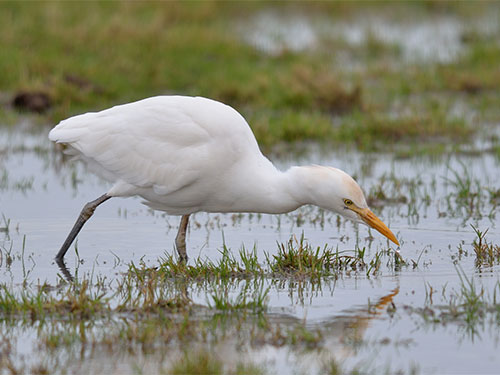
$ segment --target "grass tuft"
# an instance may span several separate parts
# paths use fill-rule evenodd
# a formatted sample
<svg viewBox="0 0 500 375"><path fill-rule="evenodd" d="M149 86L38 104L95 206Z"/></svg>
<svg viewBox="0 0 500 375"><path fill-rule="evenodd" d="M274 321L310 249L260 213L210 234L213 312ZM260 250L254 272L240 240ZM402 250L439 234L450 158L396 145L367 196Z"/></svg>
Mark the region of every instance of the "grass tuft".
<svg viewBox="0 0 500 375"><path fill-rule="evenodd" d="M206 351L200 351L196 353L185 352L182 358L175 363L171 368L168 373L174 375L199 374L204 374L208 375L211 374L215 375L223 373L223 362L213 354Z"/></svg>
<svg viewBox="0 0 500 375"><path fill-rule="evenodd" d="M500 246L492 243L488 243L485 238L488 231L488 229L482 232L476 227L472 226L473 229L477 237L473 242L473 249L476 255L475 263L477 267L486 266L492 266L500 263Z"/></svg>
<svg viewBox="0 0 500 375"><path fill-rule="evenodd" d="M270 269L274 275L284 275L307 276L313 278L317 278L323 276L335 276L344 269L350 268L352 270L363 269L366 265L361 257L354 255L345 255L344 252L334 251L325 246L322 250L319 246L315 250L307 243L302 234L300 241L293 237L285 244L278 244L278 253L267 260Z"/></svg>

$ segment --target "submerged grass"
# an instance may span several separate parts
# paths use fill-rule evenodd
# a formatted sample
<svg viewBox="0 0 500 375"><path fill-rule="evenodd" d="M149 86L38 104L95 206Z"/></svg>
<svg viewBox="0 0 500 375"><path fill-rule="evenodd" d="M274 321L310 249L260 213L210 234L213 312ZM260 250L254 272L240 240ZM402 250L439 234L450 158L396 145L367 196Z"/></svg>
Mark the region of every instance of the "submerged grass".
<svg viewBox="0 0 500 375"><path fill-rule="evenodd" d="M72 347L75 343L93 348L97 345L119 350L135 351L137 346L146 352L159 345L196 340L203 343L208 343L231 337L238 337L246 343L250 339L260 343L281 346L316 348L322 345L323 339L320 331L307 329L305 322L294 320L283 323L274 314L270 314L268 304L270 287L282 288L281 282L301 283L305 281L311 284L311 288L321 290L321 280L335 280L340 276L359 271L371 275L378 273L382 257L390 254L378 252L372 261L364 263L365 250L359 250L352 255L343 255L325 248L323 253L320 249L312 250L303 237L299 240L294 238L287 243L279 246L279 254L272 257L266 256L266 265L259 264L255 250L248 252L242 249L238 261L225 246L218 261L202 263L198 258L192 266L177 263L172 257L163 258L157 268L147 268L143 262L137 266L131 263L127 272L112 281L101 275L92 281L84 276L81 281L78 276L72 284L62 281L56 286L45 284L32 285L26 282L21 289L5 284L0 285L0 321L5 325L39 326L46 348ZM207 304L197 304L200 292ZM107 334L98 333L104 329ZM297 293L302 293L298 286Z"/></svg>
<svg viewBox="0 0 500 375"><path fill-rule="evenodd" d="M34 293L28 290L24 290L18 293L14 293L5 285L0 285L0 314L3 319L14 319L18 317L26 319L36 320L43 319L45 316L70 317L74 319L87 319L91 317L100 316L102 312L106 309L106 299L103 294L99 294L89 293L87 280L79 284L72 285L61 294L54 295L49 291L50 287L43 285L39 286L38 290Z"/></svg>
<svg viewBox="0 0 500 375"><path fill-rule="evenodd" d="M21 332L32 332L36 338L32 343L52 360L39 363L49 373L65 369L71 373L83 371L87 361L80 361L83 354L86 359L101 358L103 354L121 360L121 364L106 362L106 366L132 369L137 364L129 358L141 358L146 355L154 360L149 366L145 365L143 372L191 373L216 372L224 373L257 374L264 372L263 368L242 359L231 361L226 358L219 359L213 354L215 345L229 345L238 354L240 349L251 346L273 346L278 348L286 345L295 350L322 347L322 338L316 330L309 329L303 321L268 313L266 302L267 290L261 280L250 280L235 299L230 298L228 284L214 285L213 306L204 306L193 303L187 296L186 285L173 282L156 284L151 280L144 285L140 282L132 283L128 272L118 283L118 288L110 283L102 280L92 283L87 280L73 284L62 284L55 288L44 285L36 287L29 285L17 292L3 284L0 296L0 323L2 335L0 371L10 367L13 373L35 373L33 361L24 359L14 350L4 350L6 345ZM180 360L175 360L177 348L190 347L194 341L200 350L195 352L185 351ZM57 353L66 353L61 358Z"/></svg>
<svg viewBox="0 0 500 375"><path fill-rule="evenodd" d="M407 310L411 312L417 312L427 322L434 324L445 324L454 323L464 327L472 338L479 334L479 328L489 324L496 328L500 317L500 305L497 299L500 292L500 282L496 283L489 293L482 286L478 286L473 277L467 275L461 268L457 267L457 271L461 284L461 288L447 293L445 285L441 294L445 304L433 305L432 300L433 287L427 295L425 308L420 308L416 309L406 306Z"/></svg>
<svg viewBox="0 0 500 375"><path fill-rule="evenodd" d="M445 177L446 183L454 189L447 195L446 199L448 207L448 212L458 216L466 217L473 217L480 218L486 214L485 210L492 202L494 204L487 213L493 217L496 210L496 202L489 200L485 190L482 187L481 181L472 177L470 169L461 162L461 168L457 169L449 168L450 177Z"/></svg>
<svg viewBox="0 0 500 375"><path fill-rule="evenodd" d="M223 312L231 312L240 310L247 310L255 313L267 311L267 304L269 289L271 288L265 287L264 278L247 280L243 287L239 291L236 297L233 298L229 295L230 289L228 284L219 283L212 286L213 292L210 297L211 301L208 302L209 307L216 309Z"/></svg>
<svg viewBox="0 0 500 375"><path fill-rule="evenodd" d="M6 218L4 214L2 214L3 227L2 225L0 228L0 232L6 233L8 236L10 226L10 222L11 222L10 218Z"/></svg>
<svg viewBox="0 0 500 375"><path fill-rule="evenodd" d="M203 351L196 353L187 353L176 363L172 367L169 372L169 373L173 375L196 374L213 374L215 375L223 373L223 362L212 354L212 356L209 352Z"/></svg>

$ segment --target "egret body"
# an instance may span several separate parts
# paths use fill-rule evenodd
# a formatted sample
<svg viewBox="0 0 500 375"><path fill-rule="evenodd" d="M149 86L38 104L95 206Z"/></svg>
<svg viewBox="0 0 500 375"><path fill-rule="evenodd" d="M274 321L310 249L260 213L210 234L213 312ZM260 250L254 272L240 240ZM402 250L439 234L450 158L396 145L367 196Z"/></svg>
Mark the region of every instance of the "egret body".
<svg viewBox="0 0 500 375"><path fill-rule="evenodd" d="M303 205L310 204L332 211L357 222L365 223L377 230L399 246L397 239L387 226L370 211L361 188L348 174L336 168L323 166L296 166L281 172L262 154L247 122L235 109L222 103L202 97L158 96L96 112L74 116L59 123L49 134L49 140L66 145L66 152L84 160L91 170L114 184L103 196L86 204L55 259L60 261L84 224L92 215L96 207L112 197L142 196L146 205L173 215L183 215L176 239L176 245L180 260L187 261L185 236L190 214L197 212L252 212L278 214L292 211Z"/></svg>

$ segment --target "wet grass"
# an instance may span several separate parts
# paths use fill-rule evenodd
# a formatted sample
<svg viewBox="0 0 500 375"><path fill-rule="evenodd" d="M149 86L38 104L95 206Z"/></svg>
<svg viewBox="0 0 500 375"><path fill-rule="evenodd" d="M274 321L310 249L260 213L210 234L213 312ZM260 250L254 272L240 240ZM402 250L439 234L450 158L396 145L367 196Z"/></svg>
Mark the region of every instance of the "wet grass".
<svg viewBox="0 0 500 375"><path fill-rule="evenodd" d="M61 318L67 315L77 320L114 313L156 314L162 311L181 312L194 306L187 290L205 290L207 306L215 311L226 312L247 310L252 313L267 312L267 302L270 285L281 280L296 281L302 280L314 284L349 276L354 273L369 276L378 276L383 259L391 269L406 264L401 257L389 249L376 252L371 260L365 260L365 249L341 252L319 247L314 250L303 237L299 240L293 237L286 244L278 244L278 252L274 255L265 254L265 263L259 263L255 249L249 253L242 248L237 259L228 248L223 247L219 261L196 259L193 265L180 264L173 256L160 257L158 266L148 267L141 261L138 266L132 262L121 278L110 281L104 276L100 276L92 282L86 278L79 280L78 273L73 283L66 284L62 278L58 286L43 284L13 292L8 284L0 285L0 315L5 319L21 319L42 320L47 316Z"/></svg>
<svg viewBox="0 0 500 375"><path fill-rule="evenodd" d="M115 367L118 372L127 369L142 373L180 373L195 374L199 373L254 374L269 373L261 361L258 365L245 358L244 352L251 349L287 347L298 355L312 351L321 351L327 349L322 332L319 328L310 328L302 321L288 317L265 313L255 315L239 314L220 315L193 304L189 309L181 311L162 308L152 313L146 309L141 313L132 313L115 310L108 315L78 316L67 310L65 318L46 309L44 317L33 315L24 320L10 315L1 317L2 337L0 369L17 373L54 373L65 369L71 373L85 371L88 361L98 361L104 355L110 357L105 363L109 371ZM39 348L31 360L21 357L16 350L20 331L35 334L34 346ZM230 356L224 355L219 346L230 348ZM144 357L149 358L149 364L141 362Z"/></svg>
<svg viewBox="0 0 500 375"><path fill-rule="evenodd" d="M484 213L485 204L489 203L492 201L487 199L487 191L484 190L479 180L472 177L469 169L462 163L460 169L456 169L449 168L451 177L446 177L445 179L448 184L453 188L452 192L448 194L447 201L450 213L454 213L459 216L462 216L462 212L456 212L459 211L465 211L465 217L481 217ZM496 209L496 205L491 208L490 215L494 215Z"/></svg>
<svg viewBox="0 0 500 375"><path fill-rule="evenodd" d="M375 275L379 272L382 258L388 258L387 265L392 264L400 265L405 263L397 252L392 251L389 249L376 252L370 261L365 259L366 248L349 251L342 251L332 249L325 246L324 248L318 247L314 249L305 241L303 235L299 240L295 238L291 238L287 243L278 245L278 253L270 257L267 254L267 264L273 276L278 277L285 275L300 278L306 277L312 279L318 279L324 277L340 277L345 274L349 275L352 273L363 273L368 277Z"/></svg>
<svg viewBox="0 0 500 375"><path fill-rule="evenodd" d="M478 266L485 265L492 266L500 263L500 245L495 245L492 243L488 243L485 238L488 231L488 229L482 232L478 229L473 227L474 230L477 236L473 243L473 248L476 255L476 265Z"/></svg>
<svg viewBox="0 0 500 375"><path fill-rule="evenodd" d="M119 359L125 354L136 357L158 355L160 349L172 354L156 360L154 370L145 365L138 365L143 372L256 374L267 373L266 368L247 360L229 361L214 354L211 348L218 345L228 345L235 348L286 347L293 351L321 351L325 349L324 332L318 327L310 327L305 321L272 312L268 304L270 288L286 288L285 284L292 283L300 296L304 287L320 291L324 285L355 272L374 275L380 271L366 269L374 262L364 262L365 251L358 251L349 256L334 253L327 249L323 253L319 248L313 251L303 238L293 239L285 244L280 244L278 255L265 257L265 264L258 263L255 249L249 252L242 249L237 260L225 246L221 251L221 259L216 262L195 260L192 265L179 264L170 257L161 258L157 267L146 267L144 263L130 264L127 271L112 280L103 275L78 276L70 284L61 279L57 285L39 284L25 280L22 287L5 283L0 285L0 320L2 336L18 330L35 330L36 342L52 360L38 363L22 360L12 348L3 352L1 368L11 368L15 372L50 373L68 367L82 372L86 361L74 360L78 351L91 359L105 352ZM198 343L194 349L178 353L178 349L192 342ZM379 268L382 259L391 258L390 254L376 253ZM65 360L54 353L66 353ZM133 364L124 360L125 365L133 368Z"/></svg>
<svg viewBox="0 0 500 375"><path fill-rule="evenodd" d="M78 285L73 285L65 290L64 293L58 293L55 295L49 292L52 288L46 285L42 285L38 286L37 291L33 292L28 289L19 293L13 292L7 285L0 285L2 292L0 296L0 314L3 319L17 319L15 318L29 319L33 321L43 319L47 316L54 317L70 317L73 319L86 319L99 316L105 309L105 300L103 294L93 294L88 291L88 281L85 281Z"/></svg>
<svg viewBox="0 0 500 375"><path fill-rule="evenodd" d="M116 369L139 373L189 373L258 374L272 372L273 364L254 362L256 351L282 350L298 362L320 364L307 355L336 354L330 343L342 340L342 347L359 354L362 345L369 345L361 333L370 319L385 319L397 325L402 309L423 318L424 324L463 327L475 337L484 327L497 332L499 284L489 288L482 283L496 273L500 258L495 229L500 192L494 176L488 181L467 164L450 164L445 175L401 177L392 172L379 175L366 190L371 207L385 220L395 218L401 229L419 229L418 221L434 214L440 226L468 228L469 220L482 225L490 218L492 230L474 228L476 238L458 247L458 289L437 292L429 285L426 303L404 308L390 297L346 313L355 315L343 321L351 335L341 336L331 327L344 312L334 312L319 324L287 314L288 309L303 308L312 312L330 308L314 304L348 279L369 283L377 295L392 277L399 281L428 270L444 248L420 246L419 236L403 238L402 252L409 261L389 247L374 248L370 238L350 250L339 250L346 238L332 239L338 246L316 246L300 237L281 243L259 258L257 248L230 249L224 245L214 258L195 258L186 266L169 254L152 263L137 261L109 280L104 273L76 275L74 284L61 280L53 285L30 281L25 237L16 233L16 223L3 215L0 221L0 269L6 273L22 269L21 283L0 283L0 373L79 373L114 372L85 366L107 362ZM15 92L41 90L50 95L53 105L46 113L28 115L35 125L47 125L73 114L157 94L172 93L210 96L236 106L249 120L260 143L266 147L312 140L364 150L392 150L400 160L416 155L473 154L479 151L466 147L487 126L494 130L500 116L498 109L498 46L479 32L463 34L466 50L452 62L401 62L401 48L371 35L358 47L334 38L319 41L328 47L270 54L244 41L246 31L239 33L236 26L269 7L267 3L236 7L225 3L203 3L135 4L127 3L91 4L2 4L0 15L0 68L10 74L1 75L0 125L16 124L28 114L11 109L9 103ZM286 225L344 229L345 222L332 215L307 209L272 220L278 230ZM300 3L288 8L313 17L329 13L334 21L357 12L359 5L315 3L305 9ZM39 181L11 176L7 170L0 172L0 192L32 193ZM388 367L346 366L335 358L326 362L320 373L396 373ZM464 5L428 5L403 5L426 17L442 6L464 21L475 17L457 9ZM0 150L0 156L29 151L45 158L52 152L44 147ZM233 216L233 224L260 223L259 215ZM63 183L77 191L82 177L75 170ZM500 156L497 137L488 135L488 153ZM376 154L367 154L366 176L373 177ZM224 222L216 218L204 225L208 230L223 229ZM33 346L29 359L19 350L27 342ZM385 339L377 337L368 343L379 349ZM349 63L338 64L340 54L349 55ZM390 336L397 350L401 350L398 339ZM401 290L410 301L412 289ZM401 224L401 218L408 218L408 228ZM279 296L281 308L271 303ZM459 269L470 264L472 273ZM440 294L444 303L432 302Z"/></svg>
<svg viewBox="0 0 500 375"><path fill-rule="evenodd" d="M409 262L389 248L374 250L358 248L344 252L329 246L313 246L302 236L277 245L277 249L258 258L256 248L234 251L224 245L215 259L195 258L188 265L180 263L171 255L162 256L152 268L144 262L130 263L125 272L111 281L101 274L96 278L77 275L76 282L67 284L62 280L56 285L35 285L25 281L23 288L2 283L0 290L0 321L3 325L2 332L36 328L36 340L49 353L70 353L80 347L90 359L103 352L117 357L127 353L131 356L158 355L159 351L168 351L170 360L157 359L155 372L212 371L220 373L266 373L266 367L257 367L250 362L234 363L210 353L212 347L230 341L230 346L259 348L263 346L278 348L285 347L297 352L326 350L327 331L304 321L282 317L277 320L269 299L275 290L293 289L290 296L303 304L308 293L323 293L331 283L348 277L377 279L381 275L396 275L402 270L419 269L423 249L416 260ZM409 312L423 317L426 324L464 324L472 332L497 314L496 289L490 295L469 276L460 272L462 288L448 297L447 304L405 308ZM370 191L371 203L408 206L433 203L436 184L443 183L451 189L443 194L467 197L467 182L451 184L449 179L436 179L428 184L419 179L399 178L393 173L382 175ZM470 249L476 254L476 262L482 269L498 264L498 248L486 240L486 232L475 229L477 237ZM4 366L12 366L21 372L50 372L69 365L61 362L19 366L17 354L6 354ZM322 213L305 211L300 218L293 216L287 219L295 223L307 221L323 226L334 222ZM383 312L392 318L401 306L369 302L366 310L369 315L379 316ZM334 361L325 365L325 371L345 373L346 367ZM178 353L178 348L195 341L201 347L191 352ZM490 204L491 194L481 192L479 203L483 208ZM472 176L465 177L459 173L449 173L454 178L474 181ZM16 262L24 258L24 244L20 254L10 255ZM139 365L144 374L152 370L146 366ZM206 223L211 230L222 224ZM10 227L8 219L4 218L5 226Z"/></svg>
<svg viewBox="0 0 500 375"><path fill-rule="evenodd" d="M275 278L318 280L325 278L336 278L355 273L363 274L369 277L378 273L380 269L382 259L386 259L388 264L399 266L406 264L400 254L390 249L379 250L369 260L365 259L366 249L344 250L332 249L327 246L314 248L305 239L303 235L298 239L293 236L285 243L278 244L278 250L276 254L265 253L265 262L259 262L256 248L248 252L243 246L239 251L239 260L234 256L232 251L225 246L221 251L221 257L216 261L198 258L194 260L194 265L186 265L177 261L176 257L169 255L159 260L160 264L156 267L148 267L143 263L137 265L131 264L128 271L137 281L182 279L194 281L200 283L224 281L244 280L264 278L270 279Z"/></svg>
<svg viewBox="0 0 500 375"><path fill-rule="evenodd" d="M86 363L75 360L73 352L75 346L80 347L87 358L99 357L99 353L108 353L114 357L120 357L124 354L138 356L156 354L161 347L165 351L172 351L178 345L187 345L194 340L205 349L197 354L189 351L179 360L170 365L159 359L154 365L167 368L174 373L192 371L187 373L199 373L205 369L211 373L216 368L225 373L222 369L227 364L227 360L222 361L212 354L207 357L210 346L229 341L231 346L244 344L247 340L254 341L260 345L301 347L310 345L316 333L310 333L308 329L299 322L294 323L295 329L289 324L282 326L281 322L263 315L257 320L245 314L215 315L194 306L183 310L171 309L167 306L158 307L153 314L147 305L140 313L124 312L120 309L111 309L109 305L99 313L94 309L89 309L89 302L76 302L66 299L39 302L41 296L24 294L17 302L10 295L2 300L1 322L3 335L12 330L16 331L20 325L27 331L35 327L38 344L54 360L51 366L46 365L49 373L69 367L80 368ZM23 372L28 365L19 366L20 357L15 353L8 354L2 353L2 369L11 367ZM259 367L239 362L229 373L262 373ZM70 361L61 360L52 355L58 352L66 352ZM3 308L6 301L17 311L17 317ZM134 367L133 363L125 361L125 365L130 368ZM93 314L81 314L84 310Z"/></svg>
<svg viewBox="0 0 500 375"><path fill-rule="evenodd" d="M33 189L34 178L32 177L26 178L22 178L13 182L9 177L9 173L5 168L0 176L0 191L5 191L10 190L19 191L25 194L28 191Z"/></svg>
<svg viewBox="0 0 500 375"><path fill-rule="evenodd" d="M255 364L239 362L232 368L226 368L229 366L224 366L224 361L219 358L214 354L206 350L202 350L194 353L187 351L183 355L178 361L173 364L167 372L169 374L175 375L196 374L220 374L243 375L262 375L266 373L263 366L259 366Z"/></svg>
<svg viewBox="0 0 500 375"><path fill-rule="evenodd" d="M8 236L10 226L10 222L11 222L10 218L6 218L4 214L2 214L2 226L0 226L0 232L6 233Z"/></svg>
<svg viewBox="0 0 500 375"><path fill-rule="evenodd" d="M223 362L219 359L211 355L207 352L199 352L197 353L188 353L176 363L171 367L170 373L174 375L191 374L222 374L223 368Z"/></svg>
<svg viewBox="0 0 500 375"><path fill-rule="evenodd" d="M448 163L443 176L432 175L425 179L420 175L409 177L400 177L393 171L384 173L368 188L367 201L371 207L379 208L392 207L402 217L407 217L410 223L418 223L422 216L426 215L429 208L437 207L438 213L438 218L460 218L464 224L470 219L480 220L485 217L493 221L496 217L499 202L495 183L490 180L490 176L476 176L470 162L466 164L459 158L446 158L445 160L439 159L441 163ZM451 160L458 162L457 166L450 166Z"/></svg>
<svg viewBox="0 0 500 375"><path fill-rule="evenodd" d="M401 58L398 48L373 36L357 47L338 38L319 40L323 48L309 48L304 52L285 48L281 53L270 54L245 41L245 35L255 28L249 20L262 12L275 9L275 4L263 3L238 5L216 2L191 3L173 2L162 4L117 3L80 5L47 3L29 4L7 2L3 4L0 16L2 52L0 56L0 70L10 72L0 78L0 84L8 96L20 91L43 91L51 97L52 108L42 116L44 122L53 123L72 115L158 94L202 95L221 100L236 107L250 122L259 142L266 148L275 144L311 140L341 144L353 144L364 150L386 150L388 145L406 143L406 153L426 152L432 148L419 146L424 141L446 146L450 141L467 143L478 130L477 124L483 118L491 122L500 118L493 105L483 104L474 121L466 116L452 114L458 95L468 95L479 104L497 100L493 89L500 77L494 68L500 60L497 46L479 32L463 35L468 51L450 63L441 64L397 63ZM355 4L326 3L320 6L304 7L299 4L282 4L282 11L290 15L307 13L307 17L349 18L363 7ZM490 5L482 4L473 13L463 12L463 4L455 4L449 11L464 22L488 12ZM425 18L437 10L409 3L404 6ZM345 69L350 63L337 63L337 57L351 55L352 62L366 66L362 71ZM431 151L438 152L443 148L435 146ZM382 6L376 11L384 14Z"/></svg>
<svg viewBox="0 0 500 375"><path fill-rule="evenodd" d="M424 308L413 308L406 305L406 310L411 313L416 313L422 317L427 323L434 324L456 324L461 328L465 328L466 332L472 339L479 336L479 332L485 330L487 326L496 327L497 323L500 318L500 305L497 299L500 292L500 281L496 285L488 290L476 282L472 276L468 276L460 267L456 267L461 284L459 289L448 291L445 284L440 294L444 303L438 304L433 304L433 294L437 292L431 287L427 288L426 305Z"/></svg>
<svg viewBox="0 0 500 375"><path fill-rule="evenodd" d="M98 358L104 354L119 361L109 365L132 369L139 373L239 373L268 373L267 367L261 363L257 366L245 352L265 348L286 348L298 356L311 352L318 353L328 352L329 329L277 314L269 304L269 290L293 288L298 302L314 290L322 294L329 284L341 278L368 276L376 281L378 276L399 271L408 265L387 248L368 255L366 249L357 249L348 254L325 247L311 247L303 237L297 239L292 237L288 242L278 245L278 251L260 262L255 248L249 251L243 248L235 255L224 245L217 261L194 259L190 265L179 264L170 255L160 258L156 267L147 267L142 261L137 265L131 263L126 271L111 281L102 275L95 277L79 276L73 284L62 281L56 285L25 283L24 287L2 284L0 292L0 320L2 335L27 330L36 337L34 344L44 348L36 358L51 358L51 361L25 362L13 348L2 353L2 368L11 368L19 372L52 373L68 367L72 373L84 371L85 361L100 363ZM404 308L409 312L423 317L425 324L463 324L475 330L497 313L496 296L500 289L490 295L462 272L462 288L448 298L446 305L430 305L423 308ZM371 318L387 314L392 318L402 307L391 302L398 289L389 295L369 304L346 326L356 327ZM371 363L353 366L330 360L321 371L327 373L351 373L373 371ZM229 360L224 349L213 349L219 346L234 348L237 361ZM486 244L484 233L478 231L476 248ZM9 344L17 346L15 339L4 340L4 347ZM309 285L306 292L301 291L301 283ZM150 359L148 365L141 361L144 356ZM86 361L79 360L83 352Z"/></svg>

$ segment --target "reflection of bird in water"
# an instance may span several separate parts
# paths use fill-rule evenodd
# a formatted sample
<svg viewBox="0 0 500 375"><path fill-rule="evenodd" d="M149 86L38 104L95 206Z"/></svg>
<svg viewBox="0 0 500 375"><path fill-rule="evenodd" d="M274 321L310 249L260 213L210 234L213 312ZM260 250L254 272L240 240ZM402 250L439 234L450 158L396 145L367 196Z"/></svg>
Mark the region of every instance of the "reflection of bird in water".
<svg viewBox="0 0 500 375"><path fill-rule="evenodd" d="M242 116L232 108L219 102L201 97L161 96L111 108L97 113L87 113L64 120L49 133L51 141L67 145L67 152L84 160L91 169L114 184L104 195L86 204L56 258L61 261L72 242L98 205L113 197L141 196L149 207L182 216L175 244L181 260L187 261L185 237L190 214L197 212L253 212L277 214L292 211L303 205L310 204L332 211L357 222L367 223L399 246L397 239L384 223L370 211L361 188L349 175L339 169L323 166L311 166L293 167L284 172L278 170L261 152L250 128Z"/></svg>
<svg viewBox="0 0 500 375"><path fill-rule="evenodd" d="M359 346L363 344L364 340L364 336L372 321L381 316L384 309L388 310L395 310L395 306L393 300L399 293L399 285L388 294L379 298L375 303L364 307L348 311L346 315L333 317L335 318L323 325L324 329L330 333L330 336L324 338L331 340L327 345L330 349L335 348L328 355L327 361L332 359L332 354L334 354L333 363L341 362L347 358L351 357Z"/></svg>
<svg viewBox="0 0 500 375"><path fill-rule="evenodd" d="M349 324L349 328L359 331L359 330L364 331L368 327L368 323L376 317L379 316L384 308L388 308L390 307L395 308L393 301L393 299L399 292L399 286L392 290L389 294L382 297L374 304L369 306L369 315L361 316L357 317L354 321Z"/></svg>

